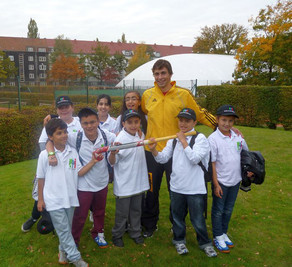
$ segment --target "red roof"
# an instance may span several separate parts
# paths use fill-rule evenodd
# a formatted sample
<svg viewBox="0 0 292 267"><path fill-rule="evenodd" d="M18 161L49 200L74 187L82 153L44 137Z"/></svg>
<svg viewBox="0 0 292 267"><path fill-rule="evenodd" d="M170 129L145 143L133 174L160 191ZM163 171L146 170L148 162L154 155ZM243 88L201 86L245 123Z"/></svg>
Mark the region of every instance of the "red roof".
<svg viewBox="0 0 292 267"><path fill-rule="evenodd" d="M47 38L39 39L28 38L16 37L0 37L0 51L27 51L27 47L42 48L54 47L55 39L45 39ZM161 57L163 56L179 54L192 53L192 47L168 45L146 44L152 47L155 52L159 52ZM97 41L84 41L74 39L76 40L70 40L73 48L73 52L77 54L81 53L88 54L92 53L92 48L96 47ZM112 55L117 52L122 53L122 51L134 51L138 44L134 43L105 42L99 42L100 44L108 47Z"/></svg>

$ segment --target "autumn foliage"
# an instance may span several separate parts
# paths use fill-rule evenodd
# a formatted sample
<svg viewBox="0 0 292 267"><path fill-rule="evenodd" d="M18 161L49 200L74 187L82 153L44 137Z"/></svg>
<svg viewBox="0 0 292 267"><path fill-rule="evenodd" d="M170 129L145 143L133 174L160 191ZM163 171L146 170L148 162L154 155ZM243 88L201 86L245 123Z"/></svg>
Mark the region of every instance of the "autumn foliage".
<svg viewBox="0 0 292 267"><path fill-rule="evenodd" d="M78 58L70 56L67 57L63 54L61 54L52 65L52 69L50 70L49 75L50 79L54 81L58 81L61 84L65 84L70 81L74 81L80 78L84 78L86 76L82 67L78 62Z"/></svg>
<svg viewBox="0 0 292 267"><path fill-rule="evenodd" d="M255 36L249 40L248 39L242 40L241 44L237 51L236 58L238 62L235 74L236 83L245 84L270 85L292 85L292 31L292 2L288 0L289 1L278 1L275 6L267 6L266 9L261 9L258 15L255 19L251 19Z"/></svg>

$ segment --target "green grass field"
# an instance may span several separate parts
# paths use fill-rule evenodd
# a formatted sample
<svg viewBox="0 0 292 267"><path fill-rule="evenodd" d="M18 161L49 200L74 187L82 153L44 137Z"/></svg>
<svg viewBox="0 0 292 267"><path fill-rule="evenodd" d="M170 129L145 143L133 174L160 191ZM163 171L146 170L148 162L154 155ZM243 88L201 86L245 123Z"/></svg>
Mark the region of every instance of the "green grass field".
<svg viewBox="0 0 292 267"><path fill-rule="evenodd" d="M90 266L292 266L292 210L291 206L292 160L292 132L244 127L237 127L244 133L250 150L260 150L266 159L266 181L261 185L254 185L249 193L240 192L236 203L229 230L229 235L236 245L229 255L219 254L217 258L207 258L203 252L198 249L195 233L187 217L187 244L190 254L183 256L178 255L171 242L172 238L168 219L169 207L169 200L165 180L162 185L160 192L160 212L159 229L152 238L146 240L143 246L136 245L127 235L124 236L125 248L114 248L111 242L111 229L114 223L115 205L112 188L110 184L107 203L105 227L105 234L110 245L107 249L99 249L91 239L89 232L91 225L90 221L86 223L81 240L80 250L84 259L89 262ZM58 248L58 237L51 234L47 235L40 235L34 226L30 232L24 234L20 229L22 224L30 215L33 203L31 196L32 182L36 168L37 160L32 160L0 167L0 266L59 266L57 258ZM208 214L207 225L211 237L210 209L212 200L209 191ZM198 130L208 135L211 131L203 126L198 126Z"/></svg>

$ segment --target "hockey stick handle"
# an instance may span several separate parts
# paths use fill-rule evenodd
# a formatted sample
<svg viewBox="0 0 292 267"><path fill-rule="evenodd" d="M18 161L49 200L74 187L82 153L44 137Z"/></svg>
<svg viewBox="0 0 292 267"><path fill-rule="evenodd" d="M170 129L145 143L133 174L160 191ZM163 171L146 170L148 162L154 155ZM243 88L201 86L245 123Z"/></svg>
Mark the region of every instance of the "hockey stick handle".
<svg viewBox="0 0 292 267"><path fill-rule="evenodd" d="M98 149L94 151L95 155L102 153L108 152L109 151L126 149L136 147L147 145L151 143L153 143L149 140L142 140L140 141L117 145L108 146L99 148ZM155 142L158 142L176 138L178 136L176 135L170 135L172 136L167 136L163 137L155 138ZM185 133L185 136L189 136L197 134L196 133L196 131L192 131L192 132Z"/></svg>

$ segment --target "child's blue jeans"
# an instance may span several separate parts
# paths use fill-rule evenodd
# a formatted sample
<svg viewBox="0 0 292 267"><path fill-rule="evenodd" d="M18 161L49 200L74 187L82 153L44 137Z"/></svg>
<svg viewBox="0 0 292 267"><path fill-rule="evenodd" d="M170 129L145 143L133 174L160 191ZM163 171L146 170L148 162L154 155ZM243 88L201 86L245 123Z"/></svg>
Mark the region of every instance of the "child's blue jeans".
<svg viewBox="0 0 292 267"><path fill-rule="evenodd" d="M223 185L219 183L220 186L223 192L222 198L215 196L214 191L214 187L212 183L212 195L213 199L211 217L212 222L213 236L220 236L224 233L226 234L228 229L228 225L231 218L232 213L233 209L237 196L240 184L241 183L239 183L234 186L228 187Z"/></svg>
<svg viewBox="0 0 292 267"><path fill-rule="evenodd" d="M208 236L206 224L204 216L204 194L200 194L190 195L182 194L170 191L171 203L171 208L173 219L173 244L180 243L186 243L185 237L186 235L186 229L185 218L187 214L187 210L189 210L190 218L192 224L196 232L197 236L197 240L200 248L203 249L208 246L212 245L212 243Z"/></svg>

